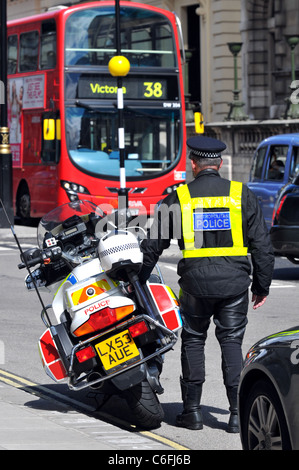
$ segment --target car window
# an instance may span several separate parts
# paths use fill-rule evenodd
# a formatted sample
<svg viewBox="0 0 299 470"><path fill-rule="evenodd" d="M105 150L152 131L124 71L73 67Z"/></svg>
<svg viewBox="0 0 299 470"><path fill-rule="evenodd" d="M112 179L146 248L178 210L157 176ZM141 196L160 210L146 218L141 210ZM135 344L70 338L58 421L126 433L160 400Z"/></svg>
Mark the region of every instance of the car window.
<svg viewBox="0 0 299 470"><path fill-rule="evenodd" d="M270 147L269 158L269 162L265 179L268 180L282 180L284 176L286 162L288 150L288 146L284 145L276 145Z"/></svg>
<svg viewBox="0 0 299 470"><path fill-rule="evenodd" d="M299 172L299 147L295 147L294 145L292 152L290 170L290 177L292 177L298 174Z"/></svg>
<svg viewBox="0 0 299 470"><path fill-rule="evenodd" d="M252 168L251 172L253 180L257 179L261 179L262 174L263 164L267 148L266 146L259 148L256 153L253 161Z"/></svg>

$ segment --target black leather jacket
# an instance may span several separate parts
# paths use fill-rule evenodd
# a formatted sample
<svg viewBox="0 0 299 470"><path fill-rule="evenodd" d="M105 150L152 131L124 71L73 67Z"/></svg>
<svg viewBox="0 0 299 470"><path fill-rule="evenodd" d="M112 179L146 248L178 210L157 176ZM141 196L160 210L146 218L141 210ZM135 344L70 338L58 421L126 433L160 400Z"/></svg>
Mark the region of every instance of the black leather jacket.
<svg viewBox="0 0 299 470"><path fill-rule="evenodd" d="M229 256L190 258L184 258L179 261L178 267L179 283L182 289L192 295L201 297L228 298L245 292L252 282L251 290L256 295L268 295L273 273L274 263L274 256L271 243L262 212L256 197L247 187L243 184L242 197L242 221L244 245L248 247L248 252L251 256L251 264L248 256ZM184 249L184 243L182 235L180 205L176 191L165 198L160 209L154 218L153 224L147 239L142 241L141 245L144 256L144 261L140 276L143 281L147 279L163 251L170 246L171 239L177 238L180 249ZM200 172L194 180L188 184L191 197L224 196L229 195L230 181L221 177L217 171L212 169L207 169ZM218 246L219 237L223 239L226 235L218 231L204 233L203 246ZM250 276L252 270L252 281Z"/></svg>

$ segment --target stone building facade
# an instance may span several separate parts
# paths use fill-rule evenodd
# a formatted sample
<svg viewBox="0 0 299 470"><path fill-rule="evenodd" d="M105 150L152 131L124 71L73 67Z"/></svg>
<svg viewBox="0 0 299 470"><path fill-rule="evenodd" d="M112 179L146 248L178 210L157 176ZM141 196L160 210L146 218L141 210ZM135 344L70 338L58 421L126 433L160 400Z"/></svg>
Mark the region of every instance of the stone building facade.
<svg viewBox="0 0 299 470"><path fill-rule="evenodd" d="M299 6L297 0L242 0L242 16L240 26L240 30L243 43L243 58L242 62L243 68L242 74L243 78L243 96L247 105L247 113L255 119L262 120L280 118L285 116L287 100L293 91L291 87L292 80L291 71L291 48L288 43L288 38L297 36L299 41ZM299 67L299 46L294 48L295 62L295 68Z"/></svg>

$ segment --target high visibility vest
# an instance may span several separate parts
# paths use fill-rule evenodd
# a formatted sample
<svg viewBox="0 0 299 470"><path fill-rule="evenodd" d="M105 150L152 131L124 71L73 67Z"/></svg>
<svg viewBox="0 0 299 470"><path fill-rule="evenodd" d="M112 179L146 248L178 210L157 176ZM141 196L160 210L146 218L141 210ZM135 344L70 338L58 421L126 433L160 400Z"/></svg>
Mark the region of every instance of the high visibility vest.
<svg viewBox="0 0 299 470"><path fill-rule="evenodd" d="M229 196L199 197L191 198L188 186L187 184L177 188L177 193L181 207L182 219L182 230L184 242L184 250L182 250L184 258L205 257L230 256L247 256L247 247L244 246L242 226L242 183L231 181L230 186L230 191ZM204 215L203 209L219 209L218 217L224 214L229 218L229 229L231 233L233 245L230 247L195 248L194 215L197 212ZM225 224L220 217L218 223ZM224 213L223 210L224 208L229 210ZM214 226L213 230L218 230ZM217 223L217 218L214 222ZM213 211L211 215L213 218Z"/></svg>

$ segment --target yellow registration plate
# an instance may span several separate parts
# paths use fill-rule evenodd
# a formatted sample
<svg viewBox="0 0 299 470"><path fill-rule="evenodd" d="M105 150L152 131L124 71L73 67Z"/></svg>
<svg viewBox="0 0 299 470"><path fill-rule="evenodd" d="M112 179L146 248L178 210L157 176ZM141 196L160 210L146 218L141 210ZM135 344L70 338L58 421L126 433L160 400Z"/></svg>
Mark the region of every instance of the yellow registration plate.
<svg viewBox="0 0 299 470"><path fill-rule="evenodd" d="M126 330L95 345L95 347L105 369L108 370L117 366L123 363L139 356L139 352L137 347L128 330Z"/></svg>

